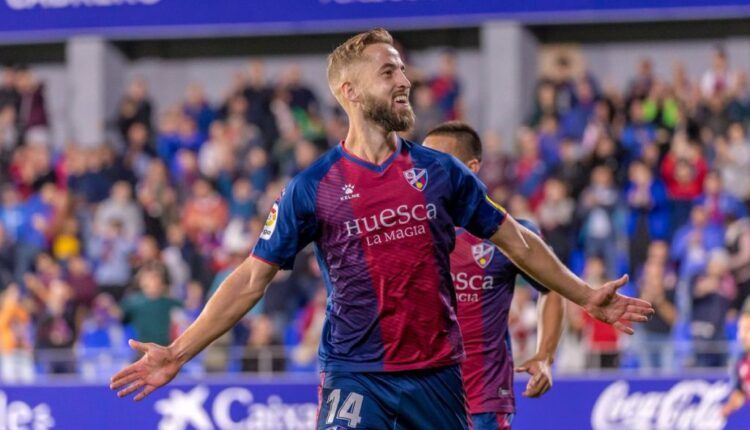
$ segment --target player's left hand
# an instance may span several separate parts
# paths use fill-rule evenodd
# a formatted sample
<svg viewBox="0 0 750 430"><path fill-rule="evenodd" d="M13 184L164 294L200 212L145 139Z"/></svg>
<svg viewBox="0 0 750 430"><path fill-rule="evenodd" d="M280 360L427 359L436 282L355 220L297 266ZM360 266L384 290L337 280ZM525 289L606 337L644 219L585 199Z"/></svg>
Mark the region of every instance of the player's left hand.
<svg viewBox="0 0 750 430"><path fill-rule="evenodd" d="M597 289L593 291L587 304L585 304L584 309L595 318L611 325L618 330L627 334L634 334L634 329L626 324L629 322L644 322L649 320L650 316L654 314L655 310L650 303L644 300L624 296L616 292L628 282L628 274L614 281L609 282Z"/></svg>
<svg viewBox="0 0 750 430"><path fill-rule="evenodd" d="M525 397L536 398L546 393L552 386L552 378L549 360L538 356L534 356L519 366L515 368L515 372L520 373L525 372L532 376L527 383L526 390L521 394Z"/></svg>

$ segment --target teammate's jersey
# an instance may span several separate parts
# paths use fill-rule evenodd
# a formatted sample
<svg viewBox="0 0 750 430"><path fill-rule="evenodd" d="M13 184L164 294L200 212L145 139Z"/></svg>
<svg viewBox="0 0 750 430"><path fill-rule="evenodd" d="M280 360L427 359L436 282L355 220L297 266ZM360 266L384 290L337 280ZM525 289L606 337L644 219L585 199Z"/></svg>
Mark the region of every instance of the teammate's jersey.
<svg viewBox="0 0 750 430"><path fill-rule="evenodd" d="M463 229L458 229L455 249L451 256L452 274L458 300L458 316L467 357L462 364L462 372L471 414L494 412L512 413L516 410L513 389L513 363L508 326L508 316L514 292L516 275L523 275L536 290L546 293L546 289L521 271L491 242L477 238ZM535 226L521 221L526 226L535 232Z"/></svg>
<svg viewBox="0 0 750 430"><path fill-rule="evenodd" d="M735 370L734 379L736 384L734 389L741 391L745 396L747 401L750 402L750 352L744 354L737 364Z"/></svg>
<svg viewBox="0 0 750 430"><path fill-rule="evenodd" d="M399 371L451 365L460 362L463 356L462 340L455 313L455 298L450 272L450 255L455 243L454 225L464 227L481 237L490 237L504 220L505 212L488 199L484 185L464 166L451 156L399 139L396 152L381 165L374 165L349 154L342 144L332 149L291 181L273 208L253 253L257 257L287 269L291 268L295 254L312 241L328 292L327 313L319 349L322 369L332 371Z"/></svg>

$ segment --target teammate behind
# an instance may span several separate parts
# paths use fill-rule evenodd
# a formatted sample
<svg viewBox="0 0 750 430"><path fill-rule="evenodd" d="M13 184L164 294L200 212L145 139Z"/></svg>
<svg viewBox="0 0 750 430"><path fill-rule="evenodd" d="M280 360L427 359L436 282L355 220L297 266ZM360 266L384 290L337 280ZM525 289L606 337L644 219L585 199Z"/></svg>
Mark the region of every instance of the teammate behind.
<svg viewBox="0 0 750 430"><path fill-rule="evenodd" d="M735 372L733 376L736 384L731 393L727 402L722 409L722 416L727 417L742 407L750 398L750 298L745 300L738 323L738 338L743 351L743 355L736 365Z"/></svg>
<svg viewBox="0 0 750 430"><path fill-rule="evenodd" d="M353 36L329 55L328 76L330 89L349 117L347 139L292 179L274 206L252 254L221 285L193 324L168 347L131 341L131 346L144 356L113 376L111 386L122 397L139 391L134 398L140 400L171 380L184 364L231 327L258 302L278 269L291 269L296 253L313 241L328 292L327 315L319 351L322 374L318 429L468 429L459 364L464 354L461 336L455 313L455 301L449 260L455 239L454 226L462 226L480 238L491 238L517 265L550 288L582 306L598 318L630 333L623 321L644 321L654 311L648 302L622 296L615 291L627 282L625 277L594 289L565 269L541 241L527 240L516 222L487 198L483 184L453 157L398 138L397 132L413 127L414 117L409 101L410 83L404 73L405 68L388 32L380 28Z"/></svg>
<svg viewBox="0 0 750 430"><path fill-rule="evenodd" d="M508 317L517 275L521 275L542 294L539 299L538 340L537 353L515 370L528 372L532 375L523 394L529 397L539 397L553 386L550 368L562 333L563 305L561 296L548 290L521 271L489 241L477 238L460 227L456 233L456 246L451 255L451 269L458 300L458 319L464 341L466 359L462 364L462 373L474 430L509 430L515 411L515 400L513 388L513 360L508 327ZM477 175L481 167L482 145L478 133L467 124L453 121L441 124L427 134L423 146L453 155ZM534 234L536 227L528 222L519 220L527 229L520 230L526 236Z"/></svg>

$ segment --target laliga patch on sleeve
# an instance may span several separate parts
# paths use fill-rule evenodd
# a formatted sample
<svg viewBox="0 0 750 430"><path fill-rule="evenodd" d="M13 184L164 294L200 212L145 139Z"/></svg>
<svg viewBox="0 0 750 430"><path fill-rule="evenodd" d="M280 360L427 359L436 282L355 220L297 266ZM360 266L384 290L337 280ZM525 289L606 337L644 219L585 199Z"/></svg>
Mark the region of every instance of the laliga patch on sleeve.
<svg viewBox="0 0 750 430"><path fill-rule="evenodd" d="M264 226L261 234L260 239L266 240L270 239L276 227L278 219L278 204L276 201L273 205Z"/></svg>

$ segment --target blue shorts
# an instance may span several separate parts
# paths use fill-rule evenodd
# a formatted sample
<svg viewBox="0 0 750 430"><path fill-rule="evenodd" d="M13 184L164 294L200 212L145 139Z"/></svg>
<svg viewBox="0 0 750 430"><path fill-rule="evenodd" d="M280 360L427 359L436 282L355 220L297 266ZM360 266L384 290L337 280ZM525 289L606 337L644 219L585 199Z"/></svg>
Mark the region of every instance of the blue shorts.
<svg viewBox="0 0 750 430"><path fill-rule="evenodd" d="M317 426L317 430L343 430L356 429L379 430L434 430L439 429L466 430L470 428L460 369L458 365L435 369L392 373L322 372L321 377Z"/></svg>
<svg viewBox="0 0 750 430"><path fill-rule="evenodd" d="M479 414L472 414L471 419L473 423L473 430L510 430L514 415L507 413L481 413Z"/></svg>

